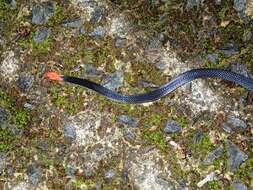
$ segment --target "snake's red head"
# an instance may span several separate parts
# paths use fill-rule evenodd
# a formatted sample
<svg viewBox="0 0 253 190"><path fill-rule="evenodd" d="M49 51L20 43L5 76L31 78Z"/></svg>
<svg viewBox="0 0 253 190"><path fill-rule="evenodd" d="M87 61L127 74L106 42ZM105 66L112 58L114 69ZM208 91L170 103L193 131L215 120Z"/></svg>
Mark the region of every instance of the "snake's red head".
<svg viewBox="0 0 253 190"><path fill-rule="evenodd" d="M44 77L48 78L52 80L61 81L63 81L63 79L60 75L55 72L46 72L44 75Z"/></svg>

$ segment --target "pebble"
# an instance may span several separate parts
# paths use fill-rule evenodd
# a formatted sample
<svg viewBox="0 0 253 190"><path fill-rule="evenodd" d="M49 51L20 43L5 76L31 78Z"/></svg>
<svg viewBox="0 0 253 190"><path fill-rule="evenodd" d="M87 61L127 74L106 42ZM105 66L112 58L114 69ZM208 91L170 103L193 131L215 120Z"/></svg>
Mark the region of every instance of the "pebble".
<svg viewBox="0 0 253 190"><path fill-rule="evenodd" d="M124 78L123 77L123 72L121 71L117 71L109 75L102 81L102 85L107 88L109 88L109 89L114 91L118 89L123 86L123 82Z"/></svg>
<svg viewBox="0 0 253 190"><path fill-rule="evenodd" d="M111 169L105 173L105 179L112 179L116 174L116 172L112 169Z"/></svg>
<svg viewBox="0 0 253 190"><path fill-rule="evenodd" d="M124 138L128 141L132 142L135 141L136 137L135 133L128 129L129 128L124 128L123 132Z"/></svg>
<svg viewBox="0 0 253 190"><path fill-rule="evenodd" d="M101 38L105 36L106 32L105 28L101 26L99 26L95 28L89 35L92 39L94 39Z"/></svg>
<svg viewBox="0 0 253 190"><path fill-rule="evenodd" d="M248 156L242 151L233 143L231 141L227 140L228 150L229 158L228 165L230 170L232 170L239 169L240 165L246 160L248 159Z"/></svg>
<svg viewBox="0 0 253 190"><path fill-rule="evenodd" d="M189 9L190 9L196 6L199 6L201 2L200 0L187 0L186 8Z"/></svg>
<svg viewBox="0 0 253 190"><path fill-rule="evenodd" d="M235 190L247 190L248 189L246 185L244 183L237 179L237 180L234 181L232 185L232 189Z"/></svg>
<svg viewBox="0 0 253 190"><path fill-rule="evenodd" d="M27 92L32 88L34 80L34 76L29 74L22 74L24 75L20 75L17 81L17 85L21 92Z"/></svg>
<svg viewBox="0 0 253 190"><path fill-rule="evenodd" d="M173 120L168 120L170 121L167 121L165 128L162 130L166 133L177 133L181 132L182 128L177 122Z"/></svg>
<svg viewBox="0 0 253 190"><path fill-rule="evenodd" d="M39 30L35 32L35 34L34 38L33 38L36 43L39 43L43 41L49 37L49 29L47 28L43 28L39 29Z"/></svg>
<svg viewBox="0 0 253 190"><path fill-rule="evenodd" d="M64 127L64 135L65 139L70 141L71 142L75 140L76 140L76 131L75 127L71 124L66 124Z"/></svg>
<svg viewBox="0 0 253 190"><path fill-rule="evenodd" d="M93 77L97 77L101 75L102 75L102 71L97 70L95 67L90 64L84 64L85 75L86 74L89 76Z"/></svg>
<svg viewBox="0 0 253 190"><path fill-rule="evenodd" d="M40 172L39 171L36 167L36 166L32 164L28 166L27 170L27 174L29 178L29 180L33 185L37 185L39 181L40 176Z"/></svg>
<svg viewBox="0 0 253 190"><path fill-rule="evenodd" d="M14 10L17 9L17 4L15 0L6 0L4 1L12 7L10 8Z"/></svg>
<svg viewBox="0 0 253 190"><path fill-rule="evenodd" d="M234 7L233 5L234 9L238 12L241 12L245 10L246 7L245 4L246 6L245 2L247 1L243 0L234 0Z"/></svg>
<svg viewBox="0 0 253 190"><path fill-rule="evenodd" d="M245 76L246 77L252 77L252 76L250 72L245 65L238 62L232 62L229 67L230 70L237 73Z"/></svg>
<svg viewBox="0 0 253 190"><path fill-rule="evenodd" d="M243 41L246 42L250 41L252 37L252 32L250 31L246 31L243 35Z"/></svg>
<svg viewBox="0 0 253 190"><path fill-rule="evenodd" d="M0 107L0 126L1 128L3 123L4 125L7 121L8 122L10 115L9 111L8 111L5 109Z"/></svg>
<svg viewBox="0 0 253 190"><path fill-rule="evenodd" d="M104 12L104 10L100 7L96 7L92 13L91 14L90 22L94 24L97 23L99 23L103 16Z"/></svg>
<svg viewBox="0 0 253 190"><path fill-rule="evenodd" d="M223 53L224 55L229 56L235 55L240 53L240 49L238 45L234 43L228 43L223 46L224 47L219 48L219 52Z"/></svg>
<svg viewBox="0 0 253 190"><path fill-rule="evenodd" d="M223 123L220 125L222 129L226 132L230 134L233 132L231 128L229 127L227 123Z"/></svg>
<svg viewBox="0 0 253 190"><path fill-rule="evenodd" d="M129 116L127 115L120 115L122 116L118 116L117 121L122 124L130 126L134 128L136 128L138 123L137 119Z"/></svg>
<svg viewBox="0 0 253 190"><path fill-rule="evenodd" d="M122 48L126 43L126 39L124 38L117 37L115 40L115 47L118 48Z"/></svg>
<svg viewBox="0 0 253 190"><path fill-rule="evenodd" d="M238 129L239 130L243 130L247 129L247 125L244 121L240 119L235 117L235 116L230 115L229 117L228 115L227 122L228 124L232 125Z"/></svg>
<svg viewBox="0 0 253 190"><path fill-rule="evenodd" d="M83 25L83 21L79 18L75 19L69 20L63 22L62 25L63 27L72 28L78 28L82 26Z"/></svg>
<svg viewBox="0 0 253 190"><path fill-rule="evenodd" d="M215 63L219 61L219 55L215 53L211 54L208 54L207 57L208 61L213 62L211 63Z"/></svg>
<svg viewBox="0 0 253 190"><path fill-rule="evenodd" d="M223 145L220 145L219 147L214 150L210 153L209 153L207 157L203 162L204 166L205 165L211 164L214 160L222 155L224 151L224 149Z"/></svg>
<svg viewBox="0 0 253 190"><path fill-rule="evenodd" d="M49 19L50 18L54 15L55 7L53 2L49 1L38 4L36 4L32 6L32 23L35 24L41 24L46 23Z"/></svg>
<svg viewBox="0 0 253 190"><path fill-rule="evenodd" d="M69 166L68 166L66 171L66 175L72 177L75 175L75 171L76 171L73 167Z"/></svg>

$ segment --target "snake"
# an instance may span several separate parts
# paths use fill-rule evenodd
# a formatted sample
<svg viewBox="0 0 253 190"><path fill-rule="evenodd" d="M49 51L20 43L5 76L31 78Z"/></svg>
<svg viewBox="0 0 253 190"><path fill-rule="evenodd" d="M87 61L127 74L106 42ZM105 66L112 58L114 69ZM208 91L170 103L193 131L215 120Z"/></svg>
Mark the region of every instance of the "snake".
<svg viewBox="0 0 253 190"><path fill-rule="evenodd" d="M228 70L220 69L201 68L199 69L192 69L180 74L164 85L152 91L145 93L133 95L128 95L120 94L105 87L89 80L71 76L64 75L60 75L55 72L46 72L43 76L52 80L62 81L81 86L89 89L94 91L107 98L121 103L138 104L152 102L156 101L177 89L187 83L199 78L217 78L232 82L245 88L250 91L253 91L253 79L232 71Z"/></svg>

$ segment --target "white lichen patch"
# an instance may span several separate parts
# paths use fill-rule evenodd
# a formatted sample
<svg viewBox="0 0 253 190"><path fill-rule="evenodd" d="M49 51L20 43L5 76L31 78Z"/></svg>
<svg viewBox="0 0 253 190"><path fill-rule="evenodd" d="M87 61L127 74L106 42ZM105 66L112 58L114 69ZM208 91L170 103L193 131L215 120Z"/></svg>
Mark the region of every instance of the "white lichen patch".
<svg viewBox="0 0 253 190"><path fill-rule="evenodd" d="M250 16L253 16L253 1L251 0L246 0L246 14Z"/></svg>
<svg viewBox="0 0 253 190"><path fill-rule="evenodd" d="M21 182L16 185L10 188L12 190L29 190L29 188L32 188L28 186L30 185L26 182Z"/></svg>
<svg viewBox="0 0 253 190"><path fill-rule="evenodd" d="M0 74L5 80L10 81L14 80L17 76L17 72L19 68L18 64L18 60L16 59L13 51L8 51L4 53L3 54L3 60L0 66Z"/></svg>

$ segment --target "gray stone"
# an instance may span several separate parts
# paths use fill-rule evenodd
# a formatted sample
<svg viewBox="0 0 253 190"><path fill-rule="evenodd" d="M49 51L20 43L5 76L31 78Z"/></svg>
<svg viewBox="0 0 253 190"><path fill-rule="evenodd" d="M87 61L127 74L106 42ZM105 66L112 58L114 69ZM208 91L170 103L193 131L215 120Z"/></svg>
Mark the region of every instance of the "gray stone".
<svg viewBox="0 0 253 190"><path fill-rule="evenodd" d="M130 130L131 129L125 128L124 127L123 132L124 138L128 141L132 142L135 141L136 137L135 133Z"/></svg>
<svg viewBox="0 0 253 190"><path fill-rule="evenodd" d="M238 45L234 43L228 43L223 46L224 47L219 48L219 52L223 53L225 56L230 56L235 55L240 53L240 49Z"/></svg>
<svg viewBox="0 0 253 190"><path fill-rule="evenodd" d="M100 7L96 7L94 11L91 13L91 17L90 22L94 24L100 22L101 18L102 19L104 12L104 10Z"/></svg>
<svg viewBox="0 0 253 190"><path fill-rule="evenodd" d="M47 28L42 28L37 31L36 32L34 38L33 38L36 43L39 43L43 41L49 37L49 29Z"/></svg>
<svg viewBox="0 0 253 190"><path fill-rule="evenodd" d="M168 120L170 121L167 121L165 128L162 130L166 133L177 133L181 132L182 128L177 122L173 120Z"/></svg>
<svg viewBox="0 0 253 190"><path fill-rule="evenodd" d="M123 72L121 71L117 71L109 75L103 80L102 85L107 88L109 88L109 89L114 91L123 86L124 76L123 77Z"/></svg>
<svg viewBox="0 0 253 190"><path fill-rule="evenodd" d="M146 51L151 51L159 49L162 47L162 43L159 38L155 37L153 37L149 40L148 45L146 49Z"/></svg>
<svg viewBox="0 0 253 190"><path fill-rule="evenodd" d="M232 190L247 190L248 189L246 185L244 183L239 180L235 180L232 185Z"/></svg>
<svg viewBox="0 0 253 190"><path fill-rule="evenodd" d="M232 62L229 67L230 70L237 73L245 76L246 77L252 77L252 76L250 72L245 65L238 62Z"/></svg>
<svg viewBox="0 0 253 190"><path fill-rule="evenodd" d="M247 127L246 123L240 119L235 117L235 116L230 115L229 117L228 115L227 123L234 126L235 127L239 130L245 130Z"/></svg>
<svg viewBox="0 0 253 190"><path fill-rule="evenodd" d="M83 27L80 27L79 33L82 35L87 34L87 29L86 31L85 27L81 26Z"/></svg>
<svg viewBox="0 0 253 190"><path fill-rule="evenodd" d="M28 166L27 170L27 174L29 178L29 180L33 185L37 185L39 181L40 175L40 173L37 167L33 164L32 164Z"/></svg>
<svg viewBox="0 0 253 190"><path fill-rule="evenodd" d="M4 1L12 7L10 8L14 10L17 9L17 4L15 0L6 0Z"/></svg>
<svg viewBox="0 0 253 190"><path fill-rule="evenodd" d="M112 169L111 169L105 173L105 179L112 179L116 174L116 172Z"/></svg>
<svg viewBox="0 0 253 190"><path fill-rule="evenodd" d="M161 186L166 189L172 189L170 190L175 189L174 184L170 181L158 176L155 178L155 182Z"/></svg>
<svg viewBox="0 0 253 190"><path fill-rule="evenodd" d="M239 12L241 12L245 10L246 6L244 5L246 5L246 1L244 0L234 0L234 9Z"/></svg>
<svg viewBox="0 0 253 190"><path fill-rule="evenodd" d="M90 167L85 167L83 168L85 176L89 178L90 177L94 176L94 172L92 168Z"/></svg>
<svg viewBox="0 0 253 190"><path fill-rule="evenodd" d="M4 123L5 124L8 122L10 115L9 111L8 111L5 109L0 107L0 127L2 127Z"/></svg>
<svg viewBox="0 0 253 190"><path fill-rule="evenodd" d="M72 167L70 166L68 166L66 171L66 175L72 177L74 177L75 173L76 170Z"/></svg>
<svg viewBox="0 0 253 190"><path fill-rule="evenodd" d="M158 86L146 80L142 80L138 81L138 83L141 87L148 88L154 88L152 89L158 88Z"/></svg>
<svg viewBox="0 0 253 190"><path fill-rule="evenodd" d="M137 119L129 116L127 115L120 115L122 116L118 116L117 121L122 124L130 126L134 128L136 128L138 123Z"/></svg>
<svg viewBox="0 0 253 190"><path fill-rule="evenodd" d="M12 166L10 165L9 164L6 168L6 172L9 177L12 177L14 174L14 170Z"/></svg>
<svg viewBox="0 0 253 190"><path fill-rule="evenodd" d="M94 39L101 38L105 36L106 32L105 28L101 26L99 26L95 28L89 35L92 39Z"/></svg>
<svg viewBox="0 0 253 190"><path fill-rule="evenodd" d="M193 144L196 144L201 141L204 136L204 135L203 131L199 130L198 131L194 137L193 140Z"/></svg>
<svg viewBox="0 0 253 190"><path fill-rule="evenodd" d="M71 142L75 140L76 140L76 131L75 127L71 124L66 124L64 127L64 135L65 139L71 141Z"/></svg>
<svg viewBox="0 0 253 190"><path fill-rule="evenodd" d="M246 42L250 41L252 37L252 32L250 31L246 31L243 35L243 41Z"/></svg>
<svg viewBox="0 0 253 190"><path fill-rule="evenodd" d="M215 53L211 54L208 54L207 57L208 61L213 62L211 63L215 63L219 61L219 55Z"/></svg>
<svg viewBox="0 0 253 190"><path fill-rule="evenodd" d="M195 6L199 6L201 2L201 0L187 0L186 8L189 9L193 8Z"/></svg>
<svg viewBox="0 0 253 190"><path fill-rule="evenodd" d="M53 2L49 1L38 4L33 5L32 10L32 23L37 24L41 24L46 23L49 19L50 18L54 15L55 7Z"/></svg>
<svg viewBox="0 0 253 190"><path fill-rule="evenodd" d="M240 165L246 160L247 160L248 156L235 145L235 144L228 140L227 142L229 157L228 165L230 170L232 170L239 169Z"/></svg>
<svg viewBox="0 0 253 190"><path fill-rule="evenodd" d="M252 92L247 92L243 94L240 98L240 103L244 105L251 105L253 103L253 99L251 98L252 96Z"/></svg>
<svg viewBox="0 0 253 190"><path fill-rule="evenodd" d="M83 21L79 18L75 19L69 20L63 22L62 25L62 26L70 28L78 28L82 26L83 25Z"/></svg>
<svg viewBox="0 0 253 190"><path fill-rule="evenodd" d="M119 37L115 39L115 47L118 48L122 48L126 43L126 39L125 38L121 38Z"/></svg>
<svg viewBox="0 0 253 190"><path fill-rule="evenodd" d="M233 132L231 128L229 127L227 123L222 123L221 126L222 129L226 132L230 134Z"/></svg>
<svg viewBox="0 0 253 190"><path fill-rule="evenodd" d="M87 74L89 76L93 77L97 77L101 75L102 75L102 71L97 70L95 67L90 64L85 64L84 66L85 74Z"/></svg>
<svg viewBox="0 0 253 190"><path fill-rule="evenodd" d="M224 151L224 149L223 145L220 145L220 146L208 154L207 158L203 161L203 164L206 165L211 164L214 160L222 155Z"/></svg>
<svg viewBox="0 0 253 190"><path fill-rule="evenodd" d="M28 92L32 87L33 86L34 76L29 74L22 74L24 75L20 75L17 81L17 85L20 90L20 91L24 92Z"/></svg>

